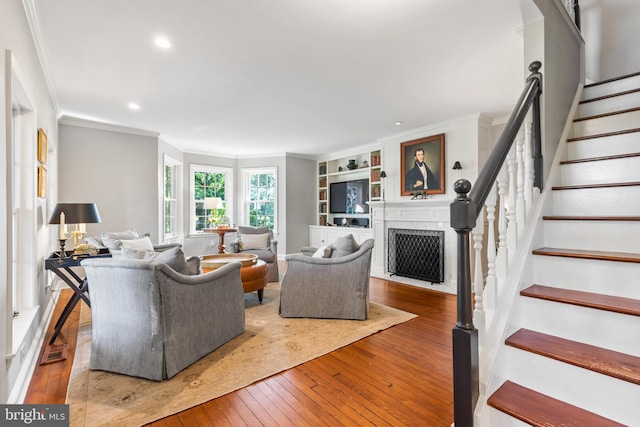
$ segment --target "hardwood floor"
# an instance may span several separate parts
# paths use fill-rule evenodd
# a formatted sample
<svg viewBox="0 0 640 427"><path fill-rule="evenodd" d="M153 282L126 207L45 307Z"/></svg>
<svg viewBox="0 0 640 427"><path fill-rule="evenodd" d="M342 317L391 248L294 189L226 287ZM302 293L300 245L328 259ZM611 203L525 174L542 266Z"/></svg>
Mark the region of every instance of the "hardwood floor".
<svg viewBox="0 0 640 427"><path fill-rule="evenodd" d="M371 300L417 314L417 318L380 332L333 352L206 403L152 423L153 427L234 426L306 426L337 425L354 426L450 426L453 421L451 331L455 323L456 296L379 279L371 278ZM77 307L56 343L69 342L68 360L37 367L24 403L64 403L75 348L79 311ZM52 319L56 318L72 291L63 291Z"/></svg>

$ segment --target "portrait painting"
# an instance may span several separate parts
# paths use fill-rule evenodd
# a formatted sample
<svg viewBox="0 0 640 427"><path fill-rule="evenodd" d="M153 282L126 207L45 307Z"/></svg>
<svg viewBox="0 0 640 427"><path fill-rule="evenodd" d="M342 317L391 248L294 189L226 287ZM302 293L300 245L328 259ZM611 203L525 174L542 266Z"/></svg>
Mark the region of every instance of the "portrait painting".
<svg viewBox="0 0 640 427"><path fill-rule="evenodd" d="M445 153L445 135L444 133L401 143L401 196L411 196L424 198L428 195L445 193L445 161L444 157Z"/></svg>

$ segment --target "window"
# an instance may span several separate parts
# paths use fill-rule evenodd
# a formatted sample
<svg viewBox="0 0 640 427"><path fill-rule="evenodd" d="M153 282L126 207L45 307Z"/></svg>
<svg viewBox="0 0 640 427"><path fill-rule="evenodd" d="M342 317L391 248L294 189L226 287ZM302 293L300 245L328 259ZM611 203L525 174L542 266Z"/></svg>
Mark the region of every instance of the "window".
<svg viewBox="0 0 640 427"><path fill-rule="evenodd" d="M233 186L232 169L230 168L199 165L191 165L191 218L193 218L191 228L191 233L200 233L211 225L211 219L215 216L217 220L231 224L233 216ZM222 203L218 205L217 209L205 209L205 198L216 197L220 198Z"/></svg>
<svg viewBox="0 0 640 427"><path fill-rule="evenodd" d="M244 221L252 226L268 226L270 230L275 230L277 215L277 169L275 168L252 169L248 169L244 171L245 189L245 198Z"/></svg>
<svg viewBox="0 0 640 427"><path fill-rule="evenodd" d="M179 209L180 175L181 163L175 159L165 154L164 159L164 229L163 231L165 240L174 237L178 235L178 227L180 223L179 217L180 207Z"/></svg>

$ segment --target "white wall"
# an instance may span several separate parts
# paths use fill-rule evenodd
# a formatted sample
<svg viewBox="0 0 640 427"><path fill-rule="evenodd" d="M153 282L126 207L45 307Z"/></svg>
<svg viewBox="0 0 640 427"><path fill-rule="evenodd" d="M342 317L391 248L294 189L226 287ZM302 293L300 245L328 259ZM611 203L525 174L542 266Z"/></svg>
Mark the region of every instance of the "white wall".
<svg viewBox="0 0 640 427"><path fill-rule="evenodd" d="M59 146L60 171L59 176L59 201L66 203L96 203L102 220L101 224L87 224L87 236L99 235L103 231L120 231L132 228L141 233L150 233L152 242L158 242L159 212L157 160L158 142L157 137L133 134L115 131L61 124L59 130L60 139Z"/></svg>
<svg viewBox="0 0 640 427"><path fill-rule="evenodd" d="M32 368L34 361L28 357L36 357L39 350L38 344L34 340L37 328L47 327L43 322L46 308L51 300L51 293L48 287L47 276L43 270L44 259L49 255L49 234L46 222L49 213L55 203L55 186L49 186L50 191L47 198L34 200L34 205L37 210L35 221L31 222L33 215L28 219L34 228L29 234L37 237L35 241L23 241L24 244L32 245L33 261L36 270L35 283L22 284L34 287L34 293L39 309L25 339L24 356L8 360L3 356L12 350L6 347L5 330L10 323L11 315L7 308L6 298L8 281L6 276L7 268L7 233L9 209L5 184L7 180L3 178L0 188L0 223L2 227L0 242L0 270L3 274L0 283L0 344L0 402L7 402L11 392L21 385L18 381L24 378L25 372ZM5 50L10 49L20 69L22 81L35 108L37 127L42 127L48 135L50 147L55 147L58 139L55 107L50 97L33 42L21 0L3 0L0 18L0 92L2 100L0 108L0 169L4 175L7 170L6 148L9 141L6 134L5 118L10 112L5 111L5 62ZM51 152L47 164L49 181L54 183L56 174L56 154ZM34 169L35 159L31 160L24 168ZM35 185L35 175L23 185ZM30 347L34 343L35 347Z"/></svg>

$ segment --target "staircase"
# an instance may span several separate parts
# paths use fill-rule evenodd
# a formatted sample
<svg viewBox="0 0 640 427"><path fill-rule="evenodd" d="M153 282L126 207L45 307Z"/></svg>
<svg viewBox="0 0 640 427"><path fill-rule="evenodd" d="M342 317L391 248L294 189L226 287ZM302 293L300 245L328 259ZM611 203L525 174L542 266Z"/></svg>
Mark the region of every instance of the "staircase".
<svg viewBox="0 0 640 427"><path fill-rule="evenodd" d="M493 384L488 387L491 426L533 425L538 426L640 426L640 73L585 86L573 126L573 137L567 140L567 160L560 163L559 185L553 187L539 235L541 247L533 251L529 260L530 271L514 306L517 315L513 316L507 338L494 367Z"/></svg>

